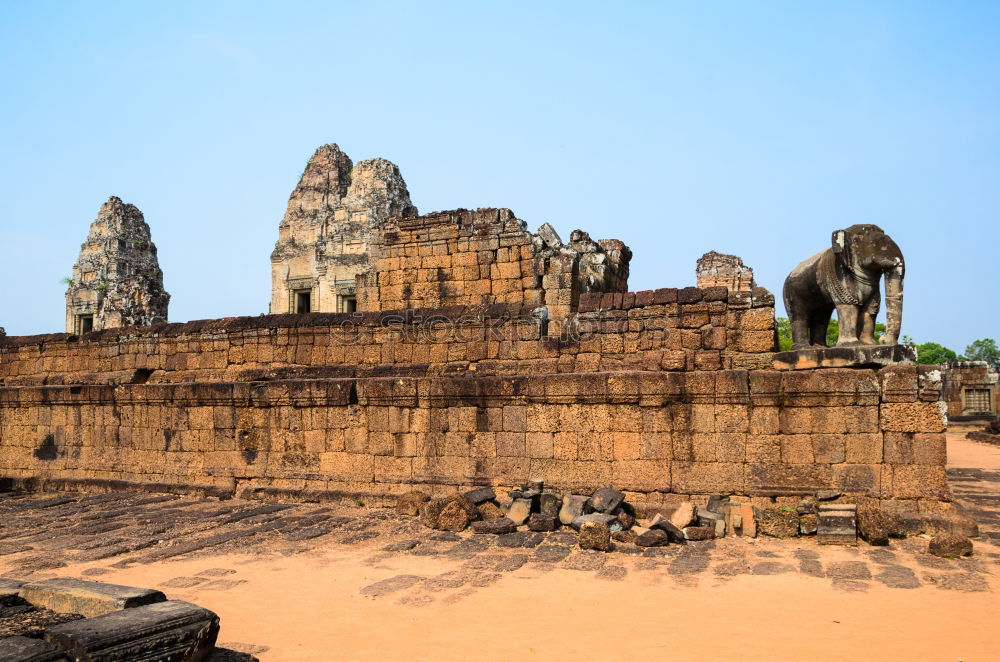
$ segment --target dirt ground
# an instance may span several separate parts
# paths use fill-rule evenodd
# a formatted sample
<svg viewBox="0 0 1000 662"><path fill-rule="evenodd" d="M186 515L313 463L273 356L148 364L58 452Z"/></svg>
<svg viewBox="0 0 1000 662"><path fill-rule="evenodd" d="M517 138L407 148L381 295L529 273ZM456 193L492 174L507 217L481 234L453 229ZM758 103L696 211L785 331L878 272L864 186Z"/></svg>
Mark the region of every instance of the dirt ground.
<svg viewBox="0 0 1000 662"><path fill-rule="evenodd" d="M219 659L269 662L327 660L632 660L639 659L700 660L878 660L992 662L1000 660L1000 582L1000 447L967 441L959 430L949 434L949 475L955 496L977 520L981 530L973 558L950 561L927 555L925 537L894 541L890 547L822 548L809 538L791 540L734 538L645 550L629 545L609 554L580 550L568 533L518 534L502 537L434 532L390 511L200 499L141 494L0 496L0 573L11 578L70 576L162 589L170 598L188 600L218 612L222 620L220 645L230 651Z"/></svg>

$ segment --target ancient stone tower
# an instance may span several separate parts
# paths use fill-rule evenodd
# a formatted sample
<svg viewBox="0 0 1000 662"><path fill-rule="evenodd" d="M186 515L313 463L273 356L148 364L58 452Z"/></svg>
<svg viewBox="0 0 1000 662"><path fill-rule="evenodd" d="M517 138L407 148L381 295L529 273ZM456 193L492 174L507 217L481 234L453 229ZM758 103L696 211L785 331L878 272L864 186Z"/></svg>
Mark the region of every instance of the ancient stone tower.
<svg viewBox="0 0 1000 662"><path fill-rule="evenodd" d="M376 225L392 216L410 217L417 214L397 165L380 158L361 161L357 165L333 143L318 148L308 162L298 184L291 194L286 212L279 226L279 238L271 255L272 277L271 313L352 312L356 309L355 277L369 266L369 247L372 230Z"/></svg>
<svg viewBox="0 0 1000 662"><path fill-rule="evenodd" d="M157 250L151 239L150 229L138 208L112 195L101 207L97 217L90 227L87 238L73 267L66 295L66 329L68 333L80 334L93 330L126 326L144 326L167 321L169 294L163 289L163 276L157 260Z"/></svg>

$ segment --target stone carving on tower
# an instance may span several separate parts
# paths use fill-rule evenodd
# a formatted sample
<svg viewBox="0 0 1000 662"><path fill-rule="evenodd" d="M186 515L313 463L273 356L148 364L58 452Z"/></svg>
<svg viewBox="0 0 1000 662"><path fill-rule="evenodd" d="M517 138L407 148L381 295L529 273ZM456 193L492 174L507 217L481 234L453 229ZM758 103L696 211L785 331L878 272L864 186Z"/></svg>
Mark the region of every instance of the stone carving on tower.
<svg viewBox="0 0 1000 662"><path fill-rule="evenodd" d="M123 326L146 326L166 321L170 296L163 288L163 275L158 263L157 250L151 239L150 229L139 209L112 195L102 206L89 231L67 283L66 300L66 332L76 334Z"/></svg>
<svg viewBox="0 0 1000 662"><path fill-rule="evenodd" d="M272 271L271 313L352 312L356 309L355 277L369 266L369 246L373 227L392 216L409 217L417 215L417 209L411 202L407 188L397 166L384 159L378 158L362 161L356 164L334 144L320 146L309 160L298 184L291 194L286 212L279 226L279 238L271 255Z"/></svg>

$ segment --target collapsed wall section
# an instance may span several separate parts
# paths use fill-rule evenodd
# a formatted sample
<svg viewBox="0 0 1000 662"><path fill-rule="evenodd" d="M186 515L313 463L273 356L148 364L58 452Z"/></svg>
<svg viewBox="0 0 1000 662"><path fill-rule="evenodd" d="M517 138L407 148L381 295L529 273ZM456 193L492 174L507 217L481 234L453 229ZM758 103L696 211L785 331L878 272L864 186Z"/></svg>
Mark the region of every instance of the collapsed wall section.
<svg viewBox="0 0 1000 662"><path fill-rule="evenodd" d="M632 253L622 242L615 240L592 241L587 233L577 230L572 233L569 242L564 244L551 226L544 224L535 235L508 209L458 209L409 218L394 217L380 224L372 236L371 269L357 278L358 305L360 310L375 311L511 303L533 308L546 307L545 315L552 320L563 320L575 312L580 294L588 292L624 292L627 288L628 265Z"/></svg>

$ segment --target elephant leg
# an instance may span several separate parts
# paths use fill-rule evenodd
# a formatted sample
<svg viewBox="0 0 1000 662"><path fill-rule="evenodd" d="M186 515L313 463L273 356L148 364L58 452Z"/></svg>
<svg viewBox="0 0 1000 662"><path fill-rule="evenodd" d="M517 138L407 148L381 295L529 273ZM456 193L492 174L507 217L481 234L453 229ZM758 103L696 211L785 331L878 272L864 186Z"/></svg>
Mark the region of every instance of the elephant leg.
<svg viewBox="0 0 1000 662"><path fill-rule="evenodd" d="M874 331L876 315L868 311L861 312L861 329L859 339L862 345L875 345L877 342L874 337Z"/></svg>
<svg viewBox="0 0 1000 662"><path fill-rule="evenodd" d="M817 347L827 347L827 331L833 310L834 308L830 307L814 312L809 322L810 330L810 341L812 346Z"/></svg>
<svg viewBox="0 0 1000 662"><path fill-rule="evenodd" d="M859 344L858 334L859 310L860 306L848 304L841 304L836 306L838 316L839 328L839 334L836 346L851 346Z"/></svg>
<svg viewBox="0 0 1000 662"><path fill-rule="evenodd" d="M790 323L793 343L792 344L792 350L804 349L809 345L809 330L807 321L804 315L796 315L791 318Z"/></svg>

